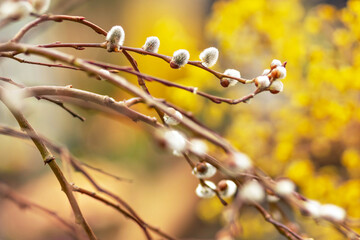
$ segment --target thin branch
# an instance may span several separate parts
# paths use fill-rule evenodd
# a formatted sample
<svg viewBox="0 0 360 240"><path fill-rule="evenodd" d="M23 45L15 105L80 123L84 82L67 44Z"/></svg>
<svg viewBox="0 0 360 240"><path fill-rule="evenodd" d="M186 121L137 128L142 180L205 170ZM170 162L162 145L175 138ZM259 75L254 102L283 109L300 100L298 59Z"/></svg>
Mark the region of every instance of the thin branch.
<svg viewBox="0 0 360 240"><path fill-rule="evenodd" d="M82 165L88 168L103 174L104 175L108 176L115 179L119 181L123 181L131 183L132 181L133 183L133 180L117 176L104 170L90 165L84 162L78 162Z"/></svg>
<svg viewBox="0 0 360 240"><path fill-rule="evenodd" d="M145 235L148 240L152 239L152 238L149 233L146 226L144 226L142 222L141 222L136 218L131 215L121 208L120 207L120 206L113 203L100 196L94 192L91 192L87 190L80 188L74 185L73 186L73 191L75 191L84 194L93 198L115 209L125 216L125 217L129 218L139 225L139 227L143 230Z"/></svg>
<svg viewBox="0 0 360 240"><path fill-rule="evenodd" d="M266 221L274 225L275 227L279 232L281 234L287 237L287 238L291 240L295 239L300 240L305 240L305 239L289 228L283 224L277 221L271 217L270 213L267 212L261 205L254 203L254 207L260 212Z"/></svg>
<svg viewBox="0 0 360 240"><path fill-rule="evenodd" d="M107 32L100 27L93 23L89 21L85 20L85 17L79 16L58 15L57 15L41 15L40 17L31 22L26 25L21 29L19 31L12 39L11 41L14 42L19 42L27 32L41 23L48 21L62 22L63 21L70 21L79 23L89 27L95 31L97 33L106 36Z"/></svg>
<svg viewBox="0 0 360 240"><path fill-rule="evenodd" d="M74 56L57 51L43 48L35 47L31 45L26 44L10 43L0 44L0 51L13 51L25 53L31 53L43 56L49 59L63 62L80 68L91 74L98 75L105 79L109 82L119 87L133 95L142 98L147 105L151 107L154 106L158 108L163 112L171 116L173 115L169 110L167 106L148 95L138 88L121 77L114 74L109 74L105 73L98 68L94 66L79 58L74 57ZM216 136L211 132L198 125L188 118L184 117L181 121L182 124L190 130L199 135L207 139L211 142L223 148L226 152L230 152L234 151L233 147L224 139Z"/></svg>
<svg viewBox="0 0 360 240"><path fill-rule="evenodd" d="M160 126L158 122L152 117L147 116L137 112L129 108L122 102L117 102L113 99L107 96L94 93L73 88L68 87L52 86L39 86L35 87L26 87L21 90L24 91L23 97L44 96L44 95L51 96L51 95L58 96L64 96L78 99L82 100L86 102L91 102L111 109L128 117L134 121L141 121L146 123L152 126L156 127ZM1 90L0 95L1 97Z"/></svg>
<svg viewBox="0 0 360 240"><path fill-rule="evenodd" d="M57 42L52 44L48 44L38 45L39 47L48 48L69 47L74 48L80 50L82 50L87 47L96 48L106 48L106 43L63 43ZM236 80L241 83L245 84L252 83L253 79L252 80L243 78L238 78L221 73L204 66L202 64L200 61L188 61L188 64L199 68L209 72L219 79L226 78L228 78ZM156 53L148 52L140 48L136 48L124 46L121 46L121 49L124 50L137 53L143 55L149 55L163 60L168 63L170 62L172 57L161 54Z"/></svg>
<svg viewBox="0 0 360 240"><path fill-rule="evenodd" d="M72 236L76 236L76 230L74 226L66 220L61 217L55 212L35 203L28 200L22 197L13 191L9 186L4 183L0 182L0 196L2 196L12 201L16 204L22 209L26 208L33 209L37 209L53 218L68 229L69 229Z"/></svg>
<svg viewBox="0 0 360 240"><path fill-rule="evenodd" d="M56 145L47 139L43 137L36 135L35 138L39 138L41 141L45 142L47 146L55 152L60 155L66 156L74 169L77 171L81 172L84 176L95 188L97 190L104 193L112 198L120 204L125 207L128 212L125 211L125 217L131 216L130 219L134 220L135 218L137 223L138 222L142 224L142 226L151 230L162 236L169 236L157 228L148 224L140 218L136 212L123 200L114 194L107 190L102 188L90 175L81 165L83 164L70 154L67 149ZM0 125L0 134L25 139L29 138L29 135L9 127L3 126ZM102 197L93 192L88 191L91 195L95 195L100 198ZM167 238L172 239L172 236ZM74 190L74 188L71 189Z"/></svg>
<svg viewBox="0 0 360 240"><path fill-rule="evenodd" d="M83 216L79 206L71 190L71 186L67 181L61 170L57 164L53 155L48 149L43 141L39 138L37 134L30 124L19 110L14 107L11 102L9 102L7 98L2 98L3 103L4 103L13 115L17 121L19 125L30 137L39 151L42 156L44 163L49 165L49 166L55 175L60 184L62 189L66 195L74 213L76 222L81 225L91 240L95 240L97 239L93 231ZM3 92L4 90L1 86L0 88Z"/></svg>
<svg viewBox="0 0 360 240"><path fill-rule="evenodd" d="M264 91L265 90L259 90L257 89L252 93L237 99L234 99L224 98L216 96L200 91L198 91L197 87L189 87L185 86L169 81L155 77L135 71L132 70L127 67L122 67L115 65L103 63L95 61L86 61L86 62L91 64L97 66L108 69L115 69L121 71L138 76L142 77L145 80L158 82L166 86L178 88L192 93L201 96L210 100L215 103L219 104L221 103L225 103L233 105L249 101L252 98L256 95Z"/></svg>
<svg viewBox="0 0 360 240"><path fill-rule="evenodd" d="M12 59L18 61L20 63L24 63L28 64L44 66L49 67L62 68L74 70L81 70L78 68L61 64L51 64L38 62L32 61L30 61L16 57L12 54L8 53L2 53L1 52L0 57L4 57Z"/></svg>
<svg viewBox="0 0 360 240"><path fill-rule="evenodd" d="M67 107L66 107L62 101L54 99L47 97L42 97L34 96L39 100L43 99L53 103L64 109L67 112L74 117L80 119L81 121L85 121L85 118L83 117L71 110ZM3 81L7 82L7 83L11 84L20 88L24 88L26 87L22 84L17 83L12 80L8 78L0 77L0 80Z"/></svg>

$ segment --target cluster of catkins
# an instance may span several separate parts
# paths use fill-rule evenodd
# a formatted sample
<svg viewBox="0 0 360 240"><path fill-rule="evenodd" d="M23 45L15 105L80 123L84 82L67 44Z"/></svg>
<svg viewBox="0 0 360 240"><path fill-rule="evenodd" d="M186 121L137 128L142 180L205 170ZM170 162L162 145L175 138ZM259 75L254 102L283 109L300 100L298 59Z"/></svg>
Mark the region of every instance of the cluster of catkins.
<svg viewBox="0 0 360 240"><path fill-rule="evenodd" d="M228 179L221 180L217 185L207 179L212 177L217 173L217 168L205 161L208 149L204 141L197 139L192 139L188 140L184 134L172 128L168 128L160 131L158 135L164 145L177 156L190 153L198 157L202 160L196 164L192 171L193 175L200 179L200 183L195 190L196 195L201 198L209 198L214 197L217 192L221 198L232 198L235 194L245 203L262 203L263 201L276 202L283 198L292 197L295 193L295 185L291 180L284 178L277 180L274 185L272 190L266 189L260 182L255 179L247 180L240 186L233 181ZM259 91L267 90L274 94L281 92L284 84L280 81L286 77L286 62L282 64L280 60L274 59L271 64L269 69L265 69L262 75L252 79ZM317 219L321 218L337 222L341 222L345 221L346 213L342 208L332 204L322 204L313 200L303 200L302 208L307 212L305 213ZM229 155L232 155L225 163L232 172L237 176L242 173L253 173L253 165L251 159L246 155L240 152L236 152ZM120 50L125 40L125 32L121 26L114 26L108 33L106 38L107 44L107 50L110 52ZM214 47L210 47L201 52L200 57L202 65L208 68L213 66L217 61L219 54L218 50ZM190 55L187 50L181 49L174 52L169 65L173 68L180 68L188 63ZM235 78L241 78L240 72L234 69L227 69L224 73L225 77L221 78L221 83L224 87L233 86L238 82ZM168 108L170 115L164 114L163 119L168 126L175 126L179 124L183 118L182 114L173 108ZM148 52L157 53L160 45L160 40L155 36L147 38L145 43L141 49Z"/></svg>
<svg viewBox="0 0 360 240"><path fill-rule="evenodd" d="M281 63L281 61L274 59L271 64L269 69L265 69L262 75L255 78L253 81L259 90L267 90L274 94L283 91L283 83L280 81L286 77L286 69L285 67L286 63ZM124 43L125 37L125 32L121 26L113 26L106 36L107 46L107 50L110 52L119 50ZM203 66L209 68L215 65L219 56L219 52L217 48L213 47L209 47L201 52L199 57ZM184 49L179 49L174 52L170 62L170 66L175 69L181 68L187 64L190 58L190 53ZM239 81L233 78L241 79L241 75L239 71L234 69L227 69L223 74L224 76L220 82L223 87L230 87L236 85ZM160 41L158 37L153 36L147 38L145 43L142 48L145 52L157 53L160 45Z"/></svg>
<svg viewBox="0 0 360 240"><path fill-rule="evenodd" d="M15 1L10 0L3 2L0 6L0 19L3 19L8 18L14 20L18 20L29 15L31 13L42 14L46 12L49 8L51 1L52 0L29 0Z"/></svg>
<svg viewBox="0 0 360 240"><path fill-rule="evenodd" d="M193 175L201 180L195 191L196 195L201 198L211 198L215 196L217 192L223 199L232 198L236 193L242 202L250 204L255 203L262 203L266 201L270 203L276 203L282 198L286 199L292 197L297 196L295 184L289 179L285 178L281 178L276 181L272 187L272 190L265 188L260 182L255 179L248 179L240 186L233 181L228 179L222 180L216 184L206 179L213 177L217 172L217 168L206 161L202 160L195 165L192 171ZM180 156L184 153L189 153L193 154L201 159L206 159L208 148L205 142L200 139L192 139L188 140L184 134L174 129L167 129L162 131L158 134L166 147L173 152L173 155ZM324 219L336 222L344 222L346 218L346 211L340 207L333 204L321 204L317 201L308 199L302 199L301 206L304 211L303 213L317 219ZM233 152L230 156L224 163L235 177L247 173L251 175L254 171L252 160L246 154L239 152ZM169 110L173 116L164 115L164 121L169 125L174 126L178 124L183 117L181 113L170 107Z"/></svg>

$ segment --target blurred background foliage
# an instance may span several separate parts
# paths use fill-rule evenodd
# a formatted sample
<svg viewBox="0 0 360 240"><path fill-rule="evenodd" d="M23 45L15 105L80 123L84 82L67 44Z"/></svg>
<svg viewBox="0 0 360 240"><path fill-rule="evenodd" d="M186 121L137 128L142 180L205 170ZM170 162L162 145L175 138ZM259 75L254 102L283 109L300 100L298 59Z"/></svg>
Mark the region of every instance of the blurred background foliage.
<svg viewBox="0 0 360 240"><path fill-rule="evenodd" d="M218 1L192 0L172 1L161 0L149 1L144 0L120 1L86 1L66 13L83 16L108 30L114 25L122 25L126 33L125 46L141 47L148 36L158 36L161 42L160 53L171 55L177 49L187 49L194 61L205 47L214 46L220 49L220 58L214 69L222 72L229 67L239 70L244 78L259 76L274 58L287 62L288 75L284 82L284 92L275 96L267 92L257 96L248 104L235 105L215 104L190 93L152 83L148 84L151 93L193 112L198 119L231 141L237 148L250 156L259 167L273 177L288 176L297 184L301 193L310 198L339 205L345 208L351 217L360 218L360 79L360 1L240 0ZM70 149L79 159L133 180L133 183L118 182L94 173L97 178L133 205L144 219L168 232L178 236L211 239L221 227L223 207L215 200L199 201L193 192L197 183L185 161L159 149L141 124L136 124L124 118L112 119L93 111L75 109L88 119L83 123L70 117L55 106L27 98L24 110L30 121L39 132ZM72 220L69 207L54 178L42 164L38 154L31 144L0 136L0 178L32 200L59 211L60 215ZM68 85L113 96L119 101L130 96L106 83L95 81L82 73L27 65L1 60L0 74L28 85ZM174 71L162 60L133 54L142 72L189 86L197 86L200 90L226 97L238 98L254 90L254 86L238 85L232 88L222 88L217 79L205 71L190 66ZM20 210L7 201L0 201L0 239L66 239L61 230L51 227L54 223L35 212ZM101 239L143 239L142 232L133 224L95 201L79 195L81 207ZM83 26L65 23L48 23L30 33L25 41L29 43L68 42L103 42L103 38ZM243 239L282 239L270 224L265 224L261 216L251 209L245 209L241 214L240 222L243 227ZM343 239L329 227L299 216L294 213L300 228L316 239ZM96 49L81 50L61 49L88 59L95 59L128 66L123 56ZM31 18L27 18L2 30L0 36L2 41L6 40ZM17 125L5 108L0 106L0 122L13 126ZM65 172L78 186L88 186L80 176L70 171ZM154 112L141 105L134 108L155 116ZM136 84L136 77L124 75L130 81ZM220 155L219 149L212 148L214 155ZM54 7L51 12L58 13Z"/></svg>

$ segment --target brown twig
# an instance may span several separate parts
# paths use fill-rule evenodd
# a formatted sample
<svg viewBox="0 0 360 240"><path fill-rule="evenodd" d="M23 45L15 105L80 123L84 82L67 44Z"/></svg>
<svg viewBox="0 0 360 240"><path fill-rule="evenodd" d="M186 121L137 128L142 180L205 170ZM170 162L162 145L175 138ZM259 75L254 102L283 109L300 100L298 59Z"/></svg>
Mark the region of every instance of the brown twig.
<svg viewBox="0 0 360 240"><path fill-rule="evenodd" d="M28 31L41 23L48 21L62 22L63 21L70 21L79 23L89 27L95 31L97 33L106 36L107 32L100 27L93 23L89 21L85 20L85 17L79 16L58 15L41 15L40 17L31 22L26 25L21 29L19 31L11 40L13 42L19 42Z"/></svg>
<svg viewBox="0 0 360 240"><path fill-rule="evenodd" d="M167 106L156 100L119 76L112 74L107 74L103 72L98 68L94 66L79 58L74 57L74 56L57 51L43 48L35 47L31 45L15 43L5 43L0 45L0 51L13 51L26 53L40 55L53 60L55 59L80 68L91 74L98 75L105 79L111 83L123 89L131 94L135 96L140 97L145 101L148 106L154 106L158 108L163 112L172 117L172 113L169 110ZM189 119L185 117L181 121L182 124L190 130L196 133L222 148L227 152L233 151L233 147L224 139L214 135L214 134L198 125Z"/></svg>
<svg viewBox="0 0 360 240"><path fill-rule="evenodd" d="M153 231L162 236L169 236L157 228L148 224L143 220L139 216L126 202L119 197L107 190L101 187L90 175L81 165L83 164L75 158L69 153L67 149L56 145L47 139L43 137L37 135L31 137L37 138L43 142L51 149L55 152L60 155L67 156L68 160L75 170L81 172L84 176L95 188L97 190L111 197L126 209L121 211L127 217L131 216L130 219L135 220L136 218L136 222L141 223L144 229L147 231L147 228ZM24 133L11 128L0 125L0 134L21 138L28 138L30 135ZM97 197L102 198L101 196L94 194L96 193L91 192L92 195L96 195ZM169 239L173 239L170 236Z"/></svg>
<svg viewBox="0 0 360 240"><path fill-rule="evenodd" d="M87 47L96 48L106 48L106 43L64 43L56 42L58 43L48 44L38 45L39 47L48 48L68 47L73 48L80 50ZM253 80L242 78L238 78L221 73L213 70L202 65L203 64L199 61L188 61L188 64L202 69L206 71L207 71L215 76L219 79L226 78L228 78L236 80L241 83L246 84L251 83L254 81ZM159 58L167 62L168 63L170 62L172 57L156 53L148 52L140 48L136 48L125 46L121 46L122 50L134 52L143 55L148 55Z"/></svg>
<svg viewBox="0 0 360 240"><path fill-rule="evenodd" d="M224 98L216 96L200 91L198 91L197 87L189 87L185 86L172 82L162 79L145 74L135 71L132 70L127 67L120 67L115 65L103 63L95 61L86 61L86 62L91 64L97 66L108 69L115 69L121 71L138 76L142 77L144 80L151 81L155 81L160 83L168 87L173 87L181 89L190 92L208 99L215 103L219 104L224 102L225 103L233 105L248 101L256 95L262 92L263 92L263 90L259 91L260 90L256 90L252 93L237 99L234 99Z"/></svg>
<svg viewBox="0 0 360 240"><path fill-rule="evenodd" d="M269 213L260 205L256 203L254 203L254 207L260 212L266 221L274 225L275 227L280 233L281 234L285 236L290 240L296 239L299 240L305 240L305 239L295 232L283 224L277 221L271 217L270 213Z"/></svg>
<svg viewBox="0 0 360 240"><path fill-rule="evenodd" d="M97 239L93 231L83 216L79 206L72 192L71 186L67 181L65 177L57 164L53 155L48 149L45 144L40 138L34 136L38 136L34 129L32 127L20 111L15 107L13 105L7 98L2 98L3 103L4 103L13 115L17 121L19 125L30 137L39 151L42 156L44 163L49 165L49 166L55 175L60 184L62 189L66 195L74 213L76 222L81 225L91 240L95 240ZM2 87L0 87L1 91L4 91Z"/></svg>
<svg viewBox="0 0 360 240"><path fill-rule="evenodd" d="M2 196L12 201L20 207L18 208L25 209L25 208L32 209L37 209L40 211L53 218L57 221L62 225L66 227L70 232L70 233L74 238L76 235L76 230L74 226L66 220L61 217L55 212L35 203L28 200L22 197L16 193L7 185L1 182L0 183L0 196Z"/></svg>
<svg viewBox="0 0 360 240"><path fill-rule="evenodd" d="M34 96L39 100L43 99L53 103L64 109L67 112L74 117L80 119L81 121L85 121L85 118L83 117L71 110L67 107L66 107L62 101L54 99L48 97L44 97ZM0 80L3 81L7 82L7 83L11 84L20 88L25 88L25 86L21 84L17 83L12 80L8 78L0 77Z"/></svg>

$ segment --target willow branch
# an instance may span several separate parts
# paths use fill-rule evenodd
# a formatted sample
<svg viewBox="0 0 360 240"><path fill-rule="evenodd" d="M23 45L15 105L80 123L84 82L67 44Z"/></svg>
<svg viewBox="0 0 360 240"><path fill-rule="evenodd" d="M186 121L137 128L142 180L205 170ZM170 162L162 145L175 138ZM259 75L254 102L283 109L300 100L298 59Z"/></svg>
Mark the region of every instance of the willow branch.
<svg viewBox="0 0 360 240"><path fill-rule="evenodd" d="M19 42L27 32L41 23L48 21L53 21L58 22L67 21L76 22L84 25L91 28L92 29L97 33L106 36L107 32L100 27L93 23L89 21L85 20L85 17L79 16L58 15L41 15L40 17L31 22L26 25L21 29L19 31L12 39L11 41L14 42Z"/></svg>
<svg viewBox="0 0 360 240"><path fill-rule="evenodd" d="M113 99L107 96L94 93L78 89L68 87L52 86L39 86L35 87L27 87L22 89L23 93L22 97L31 97L38 96L36 97L49 96L64 96L79 99L83 101L97 104L111 109L130 118L135 122L140 121L144 122L152 126L156 127L160 126L158 122L154 118L144 115L133 110L129 108L122 102L117 102Z"/></svg>
<svg viewBox="0 0 360 240"><path fill-rule="evenodd" d="M55 42L57 43L37 45L40 47L47 48L53 48L68 47L78 49L78 50L82 50L87 47L96 48L106 48L106 43L65 43ZM197 67L206 71L212 74L219 79L226 78L234 79L243 84L253 83L253 80L242 78L237 78L232 76L226 75L220 72L218 72L202 65L203 64L199 61L188 61L187 65L188 64ZM172 57L170 56L165 55L156 53L148 52L140 48L136 48L124 46L121 46L121 49L124 50L137 53L143 55L147 55L155 57L164 60L165 62L170 63Z"/></svg>
<svg viewBox="0 0 360 240"><path fill-rule="evenodd" d="M31 209L36 209L55 219L57 221L62 225L66 227L70 232L72 236L76 236L76 230L74 226L66 220L61 217L55 212L35 203L28 200L22 197L14 191L7 185L1 182L0 183L0 196L4 196L3 197L8 199L16 204L22 209L26 208Z"/></svg>
<svg viewBox="0 0 360 240"><path fill-rule="evenodd" d="M47 97L41 97L37 96L35 97L39 100L43 99L55 104L62 108L71 115L75 118L77 118L82 121L85 121L85 118L76 113L67 107L66 107L62 101L55 99L54 99ZM21 84L17 83L12 80L8 78L0 77L0 80L8 83L18 87L21 88L25 88L25 86Z"/></svg>
<svg viewBox="0 0 360 240"><path fill-rule="evenodd" d="M96 75L98 75L105 79L109 82L119 87L133 95L142 98L147 105L151 107L157 107L163 112L171 116L173 115L169 110L167 106L153 98L139 89L134 85L128 82L121 77L114 74L108 74L104 73L101 69L93 65L88 63L82 59L74 57L74 56L57 51L48 49L31 46L32 45L13 43L5 43L0 45L0 51L13 51L43 56L49 59L54 60L60 61L82 69L87 72ZM227 152L234 151L233 147L224 139L220 138L209 131L198 125L188 118L184 117L181 121L182 124L190 130L222 148Z"/></svg>
<svg viewBox="0 0 360 240"><path fill-rule="evenodd" d="M83 216L79 206L72 192L72 187L67 181L64 175L61 170L57 164L53 155L48 149L43 141L39 138L35 131L26 119L21 112L14 107L11 102L9 102L7 98L2 97L2 101L7 107L13 115L17 121L20 127L28 134L39 151L42 157L45 164L48 164L51 169L59 182L62 190L66 195L70 204L72 209L75 216L76 223L80 224L83 228L88 236L90 240L95 240L97 239L93 231ZM4 91L2 87L0 87L1 90Z"/></svg>
<svg viewBox="0 0 360 240"><path fill-rule="evenodd" d="M148 224L143 220L139 216L126 202L119 197L107 190L101 187L91 175L82 167L82 163L69 153L67 149L59 146L53 143L47 139L43 137L36 135L35 138L38 138L45 143L51 149L58 154L67 156L68 160L74 169L79 172L94 186L96 190L105 194L112 198L127 210L122 209L120 212L131 219L141 224L144 228L149 229L153 231L162 236L169 236L157 228ZM25 139L29 138L29 135L9 127L3 126L0 125L0 134ZM98 198L105 199L93 192L87 191L92 197L96 195ZM77 190L72 185L72 191ZM172 236L167 238L172 239ZM117 208L120 208L117 204Z"/></svg>

